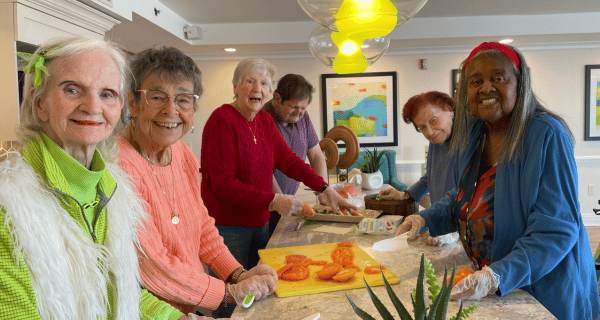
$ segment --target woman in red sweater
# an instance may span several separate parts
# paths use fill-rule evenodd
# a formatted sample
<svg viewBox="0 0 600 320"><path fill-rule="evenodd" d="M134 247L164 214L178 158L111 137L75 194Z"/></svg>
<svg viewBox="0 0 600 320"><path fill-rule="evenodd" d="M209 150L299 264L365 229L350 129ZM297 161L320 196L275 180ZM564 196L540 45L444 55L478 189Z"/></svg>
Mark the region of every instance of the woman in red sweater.
<svg viewBox="0 0 600 320"><path fill-rule="evenodd" d="M202 93L201 74L194 61L175 48L147 49L135 56L131 64L132 74L128 104L132 122L120 135L120 166L131 176L134 187L144 201L144 206L150 217L144 224L144 229L139 231L139 241L143 251L138 255L141 277L144 286L158 297L174 306L192 319L197 306L214 311L219 305L240 303L247 294L253 294L258 300L274 292L277 282L277 272L264 264L246 272L225 246L200 196L198 162L188 146L179 139L191 128L197 106L196 101ZM205 273L202 263L206 264L215 274L216 278Z"/></svg>
<svg viewBox="0 0 600 320"><path fill-rule="evenodd" d="M272 90L275 67L266 61L258 58L250 58L240 62L234 72L233 85L235 100L216 109L209 118L203 132L201 156L201 169L202 173L201 194L205 204L227 246L236 259L246 268L255 266L259 261L258 250L265 248L269 237L269 225L270 211L276 211L283 215L300 210L303 203L297 196L272 193L272 177L274 169L278 169L289 177L302 182L315 191L323 193L335 212L342 208L357 209L344 200L319 176L303 161L294 154L280 135L271 116L261 109L268 100Z"/></svg>

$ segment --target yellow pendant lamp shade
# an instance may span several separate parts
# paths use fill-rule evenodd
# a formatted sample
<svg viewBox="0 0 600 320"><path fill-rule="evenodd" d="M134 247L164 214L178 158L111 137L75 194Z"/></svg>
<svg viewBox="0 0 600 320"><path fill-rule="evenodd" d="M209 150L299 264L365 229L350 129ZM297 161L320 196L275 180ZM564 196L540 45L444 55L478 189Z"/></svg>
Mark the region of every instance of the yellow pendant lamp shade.
<svg viewBox="0 0 600 320"><path fill-rule="evenodd" d="M334 58L332 66L335 72L339 74L358 73L364 72L368 65L368 60L362 52L360 48L364 40L362 39L354 39L350 38L345 34L338 32L332 32L331 38L338 48L338 52L335 58Z"/></svg>
<svg viewBox="0 0 600 320"><path fill-rule="evenodd" d="M339 9L335 15L336 20L335 24L337 31L355 39L367 39L381 37L390 33L396 25L397 21L397 10L393 3L389 0L344 0Z"/></svg>

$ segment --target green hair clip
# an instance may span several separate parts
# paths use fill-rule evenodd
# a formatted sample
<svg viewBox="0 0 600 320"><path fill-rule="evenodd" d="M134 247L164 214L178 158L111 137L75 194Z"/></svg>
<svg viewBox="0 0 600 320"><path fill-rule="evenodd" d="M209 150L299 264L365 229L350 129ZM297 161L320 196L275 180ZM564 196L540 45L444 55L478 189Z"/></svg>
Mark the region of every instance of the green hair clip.
<svg viewBox="0 0 600 320"><path fill-rule="evenodd" d="M47 69L44 64L45 60L44 56L45 52L42 52L40 55L21 52L16 52L16 55L28 62L28 65L23 68L24 73L35 73L34 84L33 83L34 88L39 87L42 83L42 72L49 74Z"/></svg>

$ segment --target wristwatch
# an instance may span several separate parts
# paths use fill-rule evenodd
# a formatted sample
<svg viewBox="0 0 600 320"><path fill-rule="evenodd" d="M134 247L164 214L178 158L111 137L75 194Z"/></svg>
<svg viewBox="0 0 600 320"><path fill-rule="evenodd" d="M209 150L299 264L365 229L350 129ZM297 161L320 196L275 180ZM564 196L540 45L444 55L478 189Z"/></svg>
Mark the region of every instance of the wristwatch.
<svg viewBox="0 0 600 320"><path fill-rule="evenodd" d="M322 188L321 192L322 194L325 190L326 189L330 186L327 184Z"/></svg>

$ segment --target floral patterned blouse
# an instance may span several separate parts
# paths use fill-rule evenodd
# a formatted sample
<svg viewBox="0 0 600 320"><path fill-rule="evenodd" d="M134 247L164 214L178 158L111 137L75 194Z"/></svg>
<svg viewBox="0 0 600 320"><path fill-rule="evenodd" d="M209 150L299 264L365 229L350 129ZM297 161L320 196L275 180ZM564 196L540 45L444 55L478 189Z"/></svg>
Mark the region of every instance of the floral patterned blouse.
<svg viewBox="0 0 600 320"><path fill-rule="evenodd" d="M473 194L469 202L464 196L463 190L459 190L458 199L460 206L459 231L461 241L467 255L476 267L480 269L486 266L490 265L494 232L494 196L496 171L497 165L491 167L481 168L477 171L484 173L479 178L475 186Z"/></svg>

